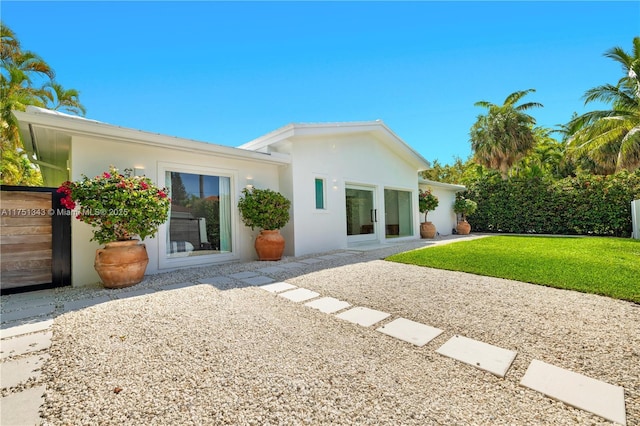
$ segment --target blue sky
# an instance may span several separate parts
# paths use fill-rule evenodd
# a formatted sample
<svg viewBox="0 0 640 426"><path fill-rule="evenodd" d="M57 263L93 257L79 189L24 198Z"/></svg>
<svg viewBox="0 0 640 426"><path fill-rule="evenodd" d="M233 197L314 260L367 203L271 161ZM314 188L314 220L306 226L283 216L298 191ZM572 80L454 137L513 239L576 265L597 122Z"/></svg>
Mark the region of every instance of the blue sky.
<svg viewBox="0 0 640 426"><path fill-rule="evenodd" d="M596 107L584 106L582 96L587 89L606 83L616 83L623 74L619 65L602 54L617 45L631 52L632 38L640 35L640 2L364 2L108 2L2 1L2 21L16 33L24 48L38 53L55 69L59 83L79 90L89 118L121 126L231 146L237 146L289 123L381 120L427 159L451 164L455 155L464 159L471 153L468 133L481 109L472 105L481 99L500 104L509 93L530 88L538 90L523 99L542 103L544 108L529 111L542 126L551 127L568 122L573 112L581 113Z"/></svg>

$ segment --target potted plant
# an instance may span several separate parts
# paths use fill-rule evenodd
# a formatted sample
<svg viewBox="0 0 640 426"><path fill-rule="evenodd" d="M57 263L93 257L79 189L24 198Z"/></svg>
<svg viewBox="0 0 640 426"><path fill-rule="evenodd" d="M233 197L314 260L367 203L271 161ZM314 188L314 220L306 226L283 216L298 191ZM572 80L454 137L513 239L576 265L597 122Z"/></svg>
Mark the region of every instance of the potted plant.
<svg viewBox="0 0 640 426"><path fill-rule="evenodd" d="M430 189L426 189L425 191L419 189L419 212L425 214L425 221L421 223L420 230L421 238L434 238L436 234L436 229L435 225L431 222L427 221L427 216L429 211L435 210L439 203L438 198L432 193Z"/></svg>
<svg viewBox="0 0 640 426"><path fill-rule="evenodd" d="M279 230L286 225L290 218L289 209L291 204L289 200L281 194L269 189L244 188L242 192L242 197L238 203L238 208L242 219L245 225L253 229L257 227L262 230L255 240L255 247L259 260L280 260L284 251L285 241Z"/></svg>
<svg viewBox="0 0 640 426"><path fill-rule="evenodd" d="M457 196L453 206L454 212L461 215L461 219L458 223L456 229L458 234L464 235L468 235L471 229L471 225L467 221L467 216L471 215L475 212L477 208L477 204L475 201L467 199L459 193L455 195Z"/></svg>
<svg viewBox="0 0 640 426"><path fill-rule="evenodd" d="M131 170L125 170L125 174L121 174L115 167L111 166L107 172L92 178L83 175L82 180L75 182L65 181L56 191L65 195L60 202L68 209L73 210L79 205L79 210L75 211L75 217L93 228L93 238L90 239L106 246L97 250L94 266L106 288L119 288L131 286L142 281L148 262L146 246L139 241L155 235L159 226L167 220L170 203L167 188L157 188L148 177L131 176Z"/></svg>

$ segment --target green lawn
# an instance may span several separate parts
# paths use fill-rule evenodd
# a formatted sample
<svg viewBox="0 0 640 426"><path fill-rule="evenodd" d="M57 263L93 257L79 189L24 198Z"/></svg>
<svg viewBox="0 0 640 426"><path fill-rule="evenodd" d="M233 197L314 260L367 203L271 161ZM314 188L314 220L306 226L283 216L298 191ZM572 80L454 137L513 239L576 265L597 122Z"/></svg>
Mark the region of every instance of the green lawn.
<svg viewBox="0 0 640 426"><path fill-rule="evenodd" d="M495 236L479 239L459 242L402 253L386 258L390 261L449 270L461 271L481 275L505 278L560 288L592 293L640 303L640 241L631 239L590 237L584 238L566 237L506 236Z"/></svg>

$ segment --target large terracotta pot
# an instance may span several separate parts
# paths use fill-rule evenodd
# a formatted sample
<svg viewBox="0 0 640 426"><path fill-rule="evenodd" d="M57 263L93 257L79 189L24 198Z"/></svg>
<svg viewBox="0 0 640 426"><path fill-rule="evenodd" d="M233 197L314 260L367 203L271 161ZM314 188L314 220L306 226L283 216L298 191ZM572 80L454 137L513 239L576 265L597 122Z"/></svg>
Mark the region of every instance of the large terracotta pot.
<svg viewBox="0 0 640 426"><path fill-rule="evenodd" d="M458 222L457 227L456 229L458 234L463 235L467 235L470 233L471 229L471 225L465 220Z"/></svg>
<svg viewBox="0 0 640 426"><path fill-rule="evenodd" d="M96 251L95 263L94 266L103 283L104 287L109 288L121 288L134 285L142 281L149 260L145 244L139 244L139 240L128 240L126 241L118 241L105 244L105 247Z"/></svg>
<svg viewBox="0 0 640 426"><path fill-rule="evenodd" d="M281 260L285 245L285 238L281 235L279 230L262 230L255 240L255 248L259 258L259 260L266 261L276 261Z"/></svg>
<svg viewBox="0 0 640 426"><path fill-rule="evenodd" d="M437 232L435 225L431 222L423 222L420 226L420 232L421 238L429 239L433 239L435 236Z"/></svg>

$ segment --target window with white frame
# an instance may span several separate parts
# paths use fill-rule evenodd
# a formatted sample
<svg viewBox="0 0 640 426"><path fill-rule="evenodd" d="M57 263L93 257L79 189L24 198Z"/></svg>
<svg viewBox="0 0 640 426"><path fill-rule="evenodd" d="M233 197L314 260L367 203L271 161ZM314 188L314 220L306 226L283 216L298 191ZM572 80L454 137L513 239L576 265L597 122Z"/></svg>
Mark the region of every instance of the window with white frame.
<svg viewBox="0 0 640 426"><path fill-rule="evenodd" d="M166 230L166 255L168 259L177 258L227 254L232 252L231 194L230 190L231 180L230 176L221 176L192 172L174 171L166 170L165 175L165 183L170 190L171 202L170 214Z"/></svg>

